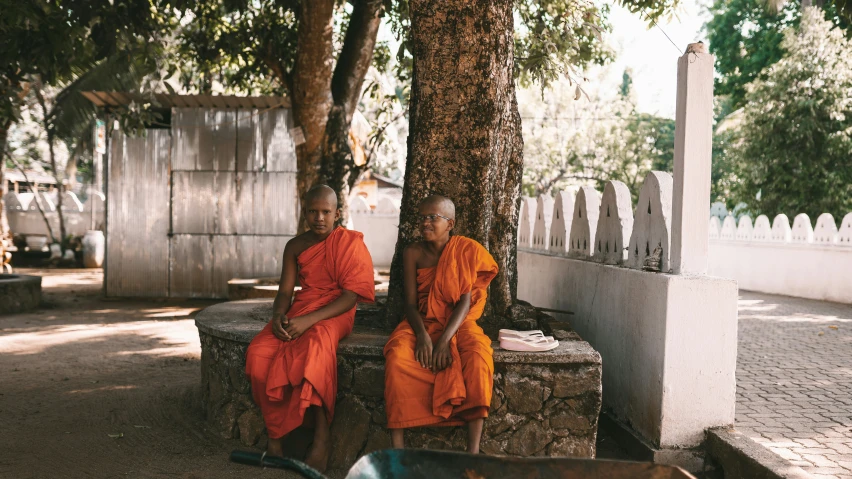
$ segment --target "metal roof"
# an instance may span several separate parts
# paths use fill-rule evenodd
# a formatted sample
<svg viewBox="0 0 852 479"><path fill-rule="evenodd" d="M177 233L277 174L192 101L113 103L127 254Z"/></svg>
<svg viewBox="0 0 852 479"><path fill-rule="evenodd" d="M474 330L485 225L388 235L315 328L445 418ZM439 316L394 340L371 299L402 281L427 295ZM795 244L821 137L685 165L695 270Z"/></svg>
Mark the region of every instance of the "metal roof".
<svg viewBox="0 0 852 479"><path fill-rule="evenodd" d="M264 96L205 95L181 95L155 94L156 101L165 107L230 108L265 109L280 107L288 108L292 105L287 97ZM121 92L91 91L82 93L85 97L99 107L114 107L125 106L133 102L141 103L149 101L148 97L137 93Z"/></svg>

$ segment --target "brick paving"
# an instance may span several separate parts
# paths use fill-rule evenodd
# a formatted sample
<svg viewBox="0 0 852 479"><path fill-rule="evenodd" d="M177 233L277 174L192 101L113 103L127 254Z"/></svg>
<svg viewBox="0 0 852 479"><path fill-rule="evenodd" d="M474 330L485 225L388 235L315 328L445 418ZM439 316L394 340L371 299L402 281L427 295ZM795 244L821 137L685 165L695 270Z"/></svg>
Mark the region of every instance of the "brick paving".
<svg viewBox="0 0 852 479"><path fill-rule="evenodd" d="M847 305L741 291L739 301L739 329L737 375L736 429L818 478L852 478L852 305Z"/></svg>

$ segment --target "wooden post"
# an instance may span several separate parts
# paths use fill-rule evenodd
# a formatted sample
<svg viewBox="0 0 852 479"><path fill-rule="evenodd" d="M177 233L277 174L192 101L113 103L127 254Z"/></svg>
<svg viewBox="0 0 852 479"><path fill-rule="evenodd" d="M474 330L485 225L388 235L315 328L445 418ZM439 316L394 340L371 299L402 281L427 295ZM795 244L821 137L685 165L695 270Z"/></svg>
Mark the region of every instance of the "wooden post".
<svg viewBox="0 0 852 479"><path fill-rule="evenodd" d="M706 274L709 242L709 222L713 107L714 57L707 53L703 43L689 44L686 53L678 60L678 79L674 160L674 178L671 255L672 270L673 274Z"/></svg>

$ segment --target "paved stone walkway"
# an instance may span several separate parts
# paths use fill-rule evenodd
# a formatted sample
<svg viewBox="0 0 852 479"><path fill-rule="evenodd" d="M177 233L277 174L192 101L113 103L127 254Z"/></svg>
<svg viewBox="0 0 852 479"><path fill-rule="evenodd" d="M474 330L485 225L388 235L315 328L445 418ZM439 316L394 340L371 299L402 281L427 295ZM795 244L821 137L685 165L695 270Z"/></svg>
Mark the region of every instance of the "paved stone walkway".
<svg viewBox="0 0 852 479"><path fill-rule="evenodd" d="M736 429L819 478L852 478L852 306L742 291L739 302L739 345L737 371Z"/></svg>

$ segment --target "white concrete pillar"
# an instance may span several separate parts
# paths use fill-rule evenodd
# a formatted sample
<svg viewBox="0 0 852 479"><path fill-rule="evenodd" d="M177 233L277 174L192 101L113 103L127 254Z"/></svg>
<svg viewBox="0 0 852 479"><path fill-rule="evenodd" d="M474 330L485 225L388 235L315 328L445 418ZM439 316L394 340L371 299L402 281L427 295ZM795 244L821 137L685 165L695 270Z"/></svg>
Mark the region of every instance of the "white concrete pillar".
<svg viewBox="0 0 852 479"><path fill-rule="evenodd" d="M713 87L714 57L707 53L703 42L688 45L687 52L678 60L678 78L674 164L674 178L671 257L673 274L706 274L709 243L707 213L710 207L711 165L713 111Z"/></svg>

